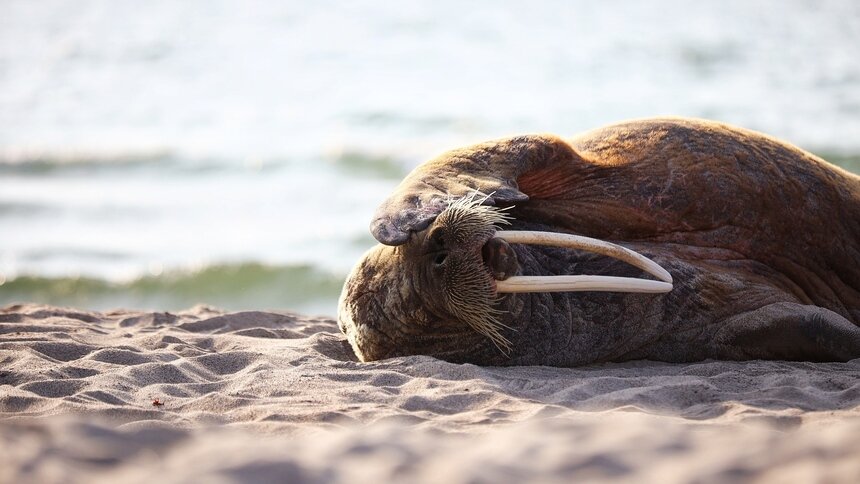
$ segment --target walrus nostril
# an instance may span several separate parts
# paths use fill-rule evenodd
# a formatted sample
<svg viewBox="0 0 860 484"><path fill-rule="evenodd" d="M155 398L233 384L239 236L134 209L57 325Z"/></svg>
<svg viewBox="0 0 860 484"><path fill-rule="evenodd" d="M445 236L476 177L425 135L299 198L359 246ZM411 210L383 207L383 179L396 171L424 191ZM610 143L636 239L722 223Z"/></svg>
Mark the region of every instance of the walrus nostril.
<svg viewBox="0 0 860 484"><path fill-rule="evenodd" d="M493 275L494 279L499 280L504 280L515 274L518 268L518 262L515 253L512 248L505 240L493 237L484 245L481 250L482 259Z"/></svg>
<svg viewBox="0 0 860 484"><path fill-rule="evenodd" d="M491 261L493 257L493 249L489 240L486 244L484 244L481 250L482 255L482 259L485 264L489 266Z"/></svg>

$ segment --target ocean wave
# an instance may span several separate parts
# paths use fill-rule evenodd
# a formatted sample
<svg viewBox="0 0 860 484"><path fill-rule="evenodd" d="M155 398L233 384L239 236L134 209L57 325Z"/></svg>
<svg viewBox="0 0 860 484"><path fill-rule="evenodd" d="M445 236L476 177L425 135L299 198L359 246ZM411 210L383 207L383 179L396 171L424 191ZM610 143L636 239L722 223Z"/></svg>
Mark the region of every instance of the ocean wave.
<svg viewBox="0 0 860 484"><path fill-rule="evenodd" d="M401 179L408 173L406 161L390 155L372 153L355 149L346 149L333 154L330 158L333 160L336 167L347 175L364 176L370 176L375 178L392 179Z"/></svg>
<svg viewBox="0 0 860 484"><path fill-rule="evenodd" d="M54 212L55 208L46 204L23 202L0 202L0 217L9 216L28 216L41 215Z"/></svg>
<svg viewBox="0 0 860 484"><path fill-rule="evenodd" d="M8 149L0 151L0 173L7 172L43 173L66 169L122 168L169 164L177 157L168 150L128 151L96 151L92 152L69 150L49 151L13 150Z"/></svg>
<svg viewBox="0 0 860 484"><path fill-rule="evenodd" d="M155 151L86 152L64 151L51 152L21 153L0 152L0 174L38 176L147 171L158 174L181 173L202 174L200 173L246 170L258 171L282 166L284 162L209 157L201 158L180 155L169 150Z"/></svg>
<svg viewBox="0 0 860 484"><path fill-rule="evenodd" d="M232 172L269 172L304 164L314 164L325 161L346 175L388 179L400 179L407 173L409 163L401 156L365 150L359 147L346 149L341 148L304 156L284 155L265 157L237 157L217 156L197 157L183 155L170 151L134 152L65 152L13 153L0 151L0 175L47 176L53 175L114 173L147 171L159 174L192 174Z"/></svg>
<svg viewBox="0 0 860 484"><path fill-rule="evenodd" d="M332 274L309 265L281 266L269 266L257 263L241 263L209 266L198 270L172 270L156 276L150 275L124 282L116 282L94 277L52 277L24 275L0 283L0 305L23 301L88 308L99 310L118 308L161 310L178 310L201 304L232 310L263 309L286 309L304 312L333 315L345 275Z"/></svg>

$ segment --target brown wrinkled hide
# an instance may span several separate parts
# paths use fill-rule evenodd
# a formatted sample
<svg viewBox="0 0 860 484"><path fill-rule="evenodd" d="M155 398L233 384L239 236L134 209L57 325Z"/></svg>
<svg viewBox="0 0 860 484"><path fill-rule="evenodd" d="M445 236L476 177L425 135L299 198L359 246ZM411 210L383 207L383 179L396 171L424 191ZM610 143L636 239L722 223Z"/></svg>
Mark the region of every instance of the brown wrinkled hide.
<svg viewBox="0 0 860 484"><path fill-rule="evenodd" d="M657 119L628 122L591 131L566 141L553 136L523 136L452 151L415 169L378 211L370 228L382 245L373 250L373 274L359 270L369 259L362 261L345 285L339 317L346 334L372 334L380 327L398 328L395 337L368 336L367 343L350 336L357 353L376 347L367 359L403 354L431 354L451 360L490 364L544 364L564 366L603 361L645 358L669 361L688 361L707 358L749 358L845 360L860 356L860 179L800 149L761 134L713 122L684 119ZM514 350L505 356L438 311L439 297L408 250L445 206L445 195L460 196L473 189L494 193L487 203L515 207L509 212L515 219L512 229L532 229L574 233L616 242L651 257L672 273L676 289L665 295L574 293L507 295L499 302ZM611 260L570 250L513 245L520 274L545 275L582 273L641 276L638 271ZM396 297L379 290L381 279L396 279L401 287ZM396 316L382 308L399 307ZM434 333L430 346L420 342ZM410 298L409 286L421 295Z"/></svg>
<svg viewBox="0 0 860 484"><path fill-rule="evenodd" d="M590 236L607 239L683 244L672 251L686 255L718 261L752 260L779 271L786 289L804 303L826 307L856 323L860 321L860 184L858 178L800 150L763 135L711 123L702 126L677 121L651 125L645 140L638 129L643 123L606 128L596 138L589 132L572 140L571 145L583 161L531 171L518 179L520 189L531 196L517 216L552 218L554 224L575 229ZM561 186L568 187L562 195Z"/></svg>

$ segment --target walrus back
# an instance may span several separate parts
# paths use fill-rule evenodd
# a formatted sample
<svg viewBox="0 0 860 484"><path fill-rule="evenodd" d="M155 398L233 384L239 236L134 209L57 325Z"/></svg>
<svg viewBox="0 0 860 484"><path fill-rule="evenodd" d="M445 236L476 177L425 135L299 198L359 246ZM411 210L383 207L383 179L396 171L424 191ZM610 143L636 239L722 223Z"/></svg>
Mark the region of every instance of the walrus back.
<svg viewBox="0 0 860 484"><path fill-rule="evenodd" d="M738 257L754 260L775 268L792 281L796 295L802 301L826 307L860 325L860 211L860 177L847 172L799 148L766 135L709 121L671 118L623 123L589 131L570 141L579 158L553 169L554 173L529 173L517 180L521 190L532 198L516 209L524 216L538 212L569 230L599 238L647 241L732 249Z"/></svg>

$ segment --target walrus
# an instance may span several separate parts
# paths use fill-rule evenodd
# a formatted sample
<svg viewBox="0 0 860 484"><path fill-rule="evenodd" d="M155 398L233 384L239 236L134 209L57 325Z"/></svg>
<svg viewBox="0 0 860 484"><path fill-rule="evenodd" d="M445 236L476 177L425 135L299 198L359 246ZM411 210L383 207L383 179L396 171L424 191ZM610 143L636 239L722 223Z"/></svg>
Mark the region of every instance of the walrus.
<svg viewBox="0 0 860 484"><path fill-rule="evenodd" d="M860 178L786 142L756 132L712 121L678 118L661 118L624 122L593 130L567 140L554 135L525 135L487 142L448 152L415 168L373 215L370 230L380 243L367 252L347 277L338 305L338 323L359 359L369 361L404 355L429 355L452 362L486 365L528 365L569 366L640 359L682 363L706 359L764 359L844 361L860 357ZM578 275L642 279L641 284L671 284L637 292L614 292L605 286L583 292L552 292L551 284L538 283L529 291L529 276L544 281ZM618 260L617 254L527 243L510 236L529 232L604 240L607 247L623 247L641 260ZM668 272L670 279L654 280L645 260ZM507 281L524 280L526 287L512 293Z"/></svg>

